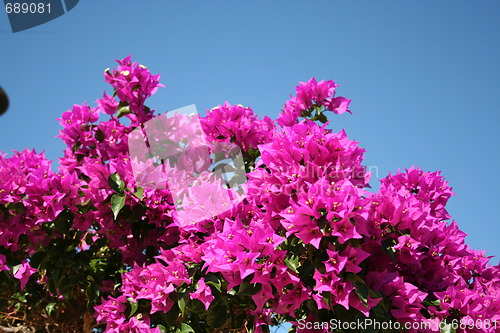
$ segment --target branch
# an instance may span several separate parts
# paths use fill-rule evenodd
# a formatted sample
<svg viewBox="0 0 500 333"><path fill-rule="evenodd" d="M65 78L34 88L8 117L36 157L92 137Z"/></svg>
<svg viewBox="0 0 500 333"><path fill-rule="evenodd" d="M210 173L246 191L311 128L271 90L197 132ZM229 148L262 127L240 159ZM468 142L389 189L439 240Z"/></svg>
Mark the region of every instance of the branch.
<svg viewBox="0 0 500 333"><path fill-rule="evenodd" d="M0 326L0 333L31 333L36 332L33 330L25 326L18 325L17 327L8 327Z"/></svg>

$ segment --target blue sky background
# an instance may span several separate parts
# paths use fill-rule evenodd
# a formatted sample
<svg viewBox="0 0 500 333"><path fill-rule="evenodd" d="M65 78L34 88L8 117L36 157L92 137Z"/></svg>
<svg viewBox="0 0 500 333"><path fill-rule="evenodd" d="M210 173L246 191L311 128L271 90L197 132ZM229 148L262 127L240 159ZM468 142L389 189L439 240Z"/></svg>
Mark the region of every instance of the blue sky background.
<svg viewBox="0 0 500 333"><path fill-rule="evenodd" d="M500 69L500 2L496 0L388 1L290 1L158 1L107 0L103 1L81 1L74 9L58 19L24 32L12 33L5 13L0 11L0 83L11 97L11 108L0 120L0 151L22 150L27 147L45 151L50 160L61 156L64 145L56 136L60 127L55 119L74 104L86 101L92 105L105 89L110 90L102 76L104 69L115 66L114 60L132 54L134 59L148 66L153 73L161 73L165 86L148 102L149 106L163 112L195 103L200 113L225 101L251 106L259 115L276 116L297 83L314 76L318 79L333 79L340 84L338 94L353 99L351 106L352 113L333 117L333 129L345 128L347 134L367 150L365 164L378 168L371 186L378 187L378 179L397 169L419 164L426 171L441 170L457 194L449 202L448 210L468 236L467 241L474 248L487 250L497 264L500 253L499 224L500 111L499 107Z"/></svg>

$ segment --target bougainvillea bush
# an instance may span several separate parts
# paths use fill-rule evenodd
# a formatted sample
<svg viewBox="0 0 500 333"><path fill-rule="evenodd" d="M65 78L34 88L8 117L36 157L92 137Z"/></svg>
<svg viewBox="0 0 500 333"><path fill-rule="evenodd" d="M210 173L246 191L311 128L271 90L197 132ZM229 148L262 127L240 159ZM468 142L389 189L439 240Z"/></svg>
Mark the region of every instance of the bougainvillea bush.
<svg viewBox="0 0 500 333"><path fill-rule="evenodd" d="M259 119L250 107L225 103L209 110L200 120L209 142L232 142L241 148L247 174L246 197L225 212L188 226L180 225L173 214L176 208L169 187L154 190L137 185L132 170L128 144L129 134L157 115L144 103L160 86L159 77L127 57L103 75L114 91L97 100L96 106L76 105L62 114L60 137L67 146L56 173L44 155L31 150L0 156L0 326L41 332L269 332L271 327L289 321L293 332L330 332L348 330L313 323L350 323L369 319L383 323L415 324L424 322L432 324L423 329L410 325L404 328L370 327L371 332L427 332L454 331L453 323L461 323L460 332L499 332L500 311L500 267L491 265L484 252L471 249L464 242L465 235L444 209L453 192L439 172L426 172L415 166L385 177L376 193L368 192L370 175L362 164L364 151L342 131L336 133L329 129L327 116L349 112L350 100L335 95L337 83L312 79L297 86L296 93L285 104L276 122L267 117Z"/></svg>

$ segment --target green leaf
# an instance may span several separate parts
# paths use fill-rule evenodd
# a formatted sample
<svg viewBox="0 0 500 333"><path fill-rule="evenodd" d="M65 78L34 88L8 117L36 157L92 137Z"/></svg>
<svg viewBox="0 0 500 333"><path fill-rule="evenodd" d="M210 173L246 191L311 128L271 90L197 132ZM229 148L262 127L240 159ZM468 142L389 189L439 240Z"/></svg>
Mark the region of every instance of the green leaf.
<svg viewBox="0 0 500 333"><path fill-rule="evenodd" d="M47 304L45 308L46 311L49 316L50 316L54 309L56 305L57 304L53 302L48 304Z"/></svg>
<svg viewBox="0 0 500 333"><path fill-rule="evenodd" d="M13 266L11 272L12 270L12 274L15 275L21 267L21 264L20 264Z"/></svg>
<svg viewBox="0 0 500 333"><path fill-rule="evenodd" d="M178 301L178 306L181 313L183 315L185 314L186 306L186 301L185 297L180 297Z"/></svg>
<svg viewBox="0 0 500 333"><path fill-rule="evenodd" d="M396 241L394 239L390 238L389 238L382 241L382 248L383 252L390 256L391 259L394 263L395 261L396 250L394 249L394 245L396 245Z"/></svg>
<svg viewBox="0 0 500 333"><path fill-rule="evenodd" d="M316 118L316 119L322 123L326 123L328 120L325 114L323 113L321 113L317 115Z"/></svg>
<svg viewBox="0 0 500 333"><path fill-rule="evenodd" d="M138 308L138 303L133 301L133 299L129 297L128 296L128 300L131 308L130 313L128 316L128 318L132 317L136 312Z"/></svg>
<svg viewBox="0 0 500 333"><path fill-rule="evenodd" d="M160 331L162 333L167 333L167 329L163 325L159 324L158 326L157 324L157 327Z"/></svg>
<svg viewBox="0 0 500 333"><path fill-rule="evenodd" d="M172 323L176 322L179 318L179 316L180 312L176 302L173 306L167 313L162 313L161 316L161 322L166 323Z"/></svg>
<svg viewBox="0 0 500 333"><path fill-rule="evenodd" d="M179 333L195 333L193 329L190 325L183 323L182 323L180 328L178 330Z"/></svg>
<svg viewBox="0 0 500 333"><path fill-rule="evenodd" d="M144 199L143 198L144 192L144 188L140 187L137 187L135 193L134 191L134 196L138 198L140 200Z"/></svg>
<svg viewBox="0 0 500 333"><path fill-rule="evenodd" d="M225 324L229 317L228 313L226 308L222 306L217 306L210 309L207 318L207 324L211 327L215 328L219 328L223 326Z"/></svg>
<svg viewBox="0 0 500 333"><path fill-rule="evenodd" d="M197 299L190 299L186 305L186 308L190 311L196 313L201 313L205 311L206 311L205 308L204 304L199 300Z"/></svg>
<svg viewBox="0 0 500 333"><path fill-rule="evenodd" d="M210 281L206 281L206 284L209 285L214 286L219 292L223 292L221 290L221 284L220 282Z"/></svg>
<svg viewBox="0 0 500 333"><path fill-rule="evenodd" d="M121 180L119 175L116 172L108 177L108 183L113 190L117 193L122 194L124 193L125 185L125 183Z"/></svg>
<svg viewBox="0 0 500 333"><path fill-rule="evenodd" d="M306 279L313 276L315 268L312 262L308 259L307 259L305 260L304 260L300 267L299 273L299 277L302 279Z"/></svg>
<svg viewBox="0 0 500 333"><path fill-rule="evenodd" d="M93 207L93 206L91 203L91 199L88 199L88 200L84 202L81 204L77 204L76 206L78 209L78 213L81 214L85 214L89 212Z"/></svg>
<svg viewBox="0 0 500 333"><path fill-rule="evenodd" d="M245 280L244 280L239 287L237 294L237 295L242 296L250 296L254 295L261 289L261 285L256 283L251 284Z"/></svg>
<svg viewBox="0 0 500 333"><path fill-rule="evenodd" d="M439 307L441 302L440 301L439 299L435 299L437 300L429 301L425 301L421 303L425 306L432 306Z"/></svg>
<svg viewBox="0 0 500 333"><path fill-rule="evenodd" d="M365 282L358 276L356 276L353 282L355 287L356 292L358 296L363 303L363 304L367 305L368 301L369 291L370 290L367 286Z"/></svg>
<svg viewBox="0 0 500 333"><path fill-rule="evenodd" d="M105 140L105 136L104 132L100 129L99 128L96 130L95 137L98 142L103 142Z"/></svg>
<svg viewBox="0 0 500 333"><path fill-rule="evenodd" d="M440 325L440 329L441 333L456 333L456 329L455 328L454 329L452 324L442 323Z"/></svg>
<svg viewBox="0 0 500 333"><path fill-rule="evenodd" d="M208 273L205 277L205 283L214 287L220 292L222 292L222 282L218 276L217 274L212 273Z"/></svg>
<svg viewBox="0 0 500 333"><path fill-rule="evenodd" d="M77 141L76 141L72 148L72 152L75 153L81 148L82 144L81 142Z"/></svg>
<svg viewBox="0 0 500 333"><path fill-rule="evenodd" d="M5 207L14 215L18 215L23 214L26 210L26 209L22 203L23 202L18 202L14 203L10 202L5 205Z"/></svg>
<svg viewBox="0 0 500 333"><path fill-rule="evenodd" d="M119 213L124 206L126 197L125 195L121 195L117 193L116 193L112 195L111 200L111 206L114 216L115 221Z"/></svg>
<svg viewBox="0 0 500 333"><path fill-rule="evenodd" d="M305 109L307 110L302 110L301 112L301 116L304 117L310 117L312 113L312 110L310 109Z"/></svg>
<svg viewBox="0 0 500 333"><path fill-rule="evenodd" d="M65 210L60 213L59 214L54 221L54 224L57 230L62 234L67 234L69 231L72 225L73 215L70 211L66 210Z"/></svg>
<svg viewBox="0 0 500 333"><path fill-rule="evenodd" d="M91 275L87 275L87 280L90 282L88 287L87 287L85 292L87 296L89 304L93 301L97 299L100 295L100 290L99 288L94 281L95 280L93 276Z"/></svg>
<svg viewBox="0 0 500 333"><path fill-rule="evenodd" d="M98 258L90 260L89 266L95 274L96 273L104 272L106 264L99 258Z"/></svg>
<svg viewBox="0 0 500 333"><path fill-rule="evenodd" d="M390 316L390 312L388 309L387 303L388 303L387 299L382 299L377 305L370 310L373 315L375 315L376 318L381 319L391 319L386 317Z"/></svg>
<svg viewBox="0 0 500 333"><path fill-rule="evenodd" d="M66 300L70 300L73 298L75 286L78 282L78 279L75 277L62 277L58 285L58 290L59 288L60 292Z"/></svg>
<svg viewBox="0 0 500 333"><path fill-rule="evenodd" d="M119 118L125 115L132 113L132 112L128 106L125 106L118 109L118 112L117 117Z"/></svg>
<svg viewBox="0 0 500 333"><path fill-rule="evenodd" d="M43 251L38 251L31 256L30 261L30 265L35 268L39 268L44 259L47 257L47 252Z"/></svg>
<svg viewBox="0 0 500 333"><path fill-rule="evenodd" d="M293 256L290 258L285 258L285 264L296 273L298 273L299 261L299 257L297 256Z"/></svg>

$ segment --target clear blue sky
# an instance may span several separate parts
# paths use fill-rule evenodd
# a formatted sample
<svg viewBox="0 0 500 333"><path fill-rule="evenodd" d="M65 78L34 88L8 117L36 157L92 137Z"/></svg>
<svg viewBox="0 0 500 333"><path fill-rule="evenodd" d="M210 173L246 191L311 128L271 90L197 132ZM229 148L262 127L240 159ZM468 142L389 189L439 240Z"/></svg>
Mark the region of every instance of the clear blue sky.
<svg viewBox="0 0 500 333"><path fill-rule="evenodd" d="M200 112L226 101L250 106L260 115L276 116L297 83L313 76L319 79L333 79L340 84L339 94L352 99L352 114L333 117L333 129L343 128L367 150L365 164L378 168L371 186L378 187L378 179L401 168L419 165L425 170L441 170L457 194L449 202L448 210L468 236L467 241L473 248L486 249L488 255L500 256L499 179L497 172L500 165L500 6L499 0L351 1L283 1L139 1L121 0L89 1L83 0L71 11L58 19L24 32L12 34L5 12L0 12L0 83L11 97L11 108L0 120L0 151L22 150L27 147L45 150L50 160L61 156L63 145L57 137L59 126L55 119L74 104L93 103L107 87L102 76L104 69L115 65L113 60L132 54L134 59L148 66L153 73L161 73L164 87L147 104L161 112L195 103Z"/></svg>

